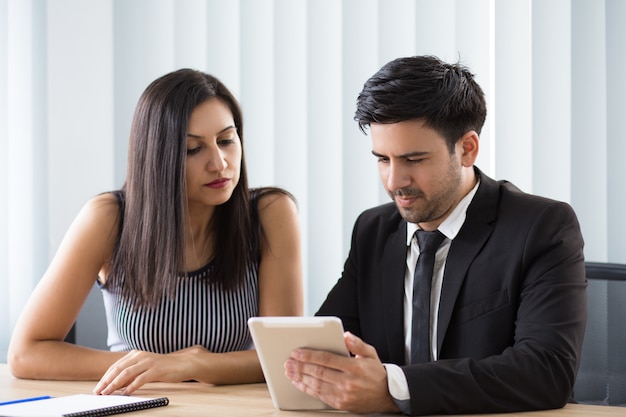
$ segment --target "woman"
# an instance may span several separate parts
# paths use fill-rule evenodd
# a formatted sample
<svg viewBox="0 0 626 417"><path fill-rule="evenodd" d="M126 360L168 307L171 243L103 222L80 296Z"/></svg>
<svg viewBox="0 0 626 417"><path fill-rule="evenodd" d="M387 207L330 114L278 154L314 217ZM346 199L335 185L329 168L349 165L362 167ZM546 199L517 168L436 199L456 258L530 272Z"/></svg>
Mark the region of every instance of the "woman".
<svg viewBox="0 0 626 417"><path fill-rule="evenodd" d="M243 124L239 104L218 79L195 70L183 69L168 74L152 82L140 97L130 131L128 175L122 190L97 195L85 205L69 229L49 267L32 294L17 323L9 347L8 364L16 377L36 379L100 380L93 391L99 394L123 393L128 395L149 381L199 381L214 384L244 383L262 381L263 375L247 329L246 320L255 315L301 315L303 310L299 227L295 202L288 192L274 188L249 190L243 153ZM111 352L69 344L63 341L79 314L82 305L96 280L104 293Z"/></svg>

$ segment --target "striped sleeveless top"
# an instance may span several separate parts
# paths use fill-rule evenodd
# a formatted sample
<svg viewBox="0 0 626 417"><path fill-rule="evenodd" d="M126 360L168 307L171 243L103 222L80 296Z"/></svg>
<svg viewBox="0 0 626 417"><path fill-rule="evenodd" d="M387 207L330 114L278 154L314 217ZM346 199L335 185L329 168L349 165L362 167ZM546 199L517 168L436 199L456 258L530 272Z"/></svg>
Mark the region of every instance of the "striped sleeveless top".
<svg viewBox="0 0 626 417"><path fill-rule="evenodd" d="M160 304L152 308L141 308L133 312L132 306L127 304L112 290L102 289L108 329L107 343L111 351L128 351L134 349L159 353L168 353L196 345L200 345L215 353L252 349L253 346L247 325L248 318L258 315L258 275L256 269L248 271L245 284L230 291L224 291L216 284L205 278L211 271L211 263L199 270L190 273L185 277L179 277L174 297L169 299L164 296Z"/></svg>
<svg viewBox="0 0 626 417"><path fill-rule="evenodd" d="M121 298L115 288L101 288L104 302L108 331L107 343L111 351L120 351L141 350L164 354L196 345L200 345L212 352L217 353L252 349L253 345L247 325L248 318L258 315L258 264L254 264L247 272L245 282L237 288L230 290L225 290L208 278L213 265L209 263L200 269L178 277L174 296L169 298L164 295L160 303L154 307L146 307L133 311L133 307ZM253 209L256 215L257 196L263 191L251 190ZM123 203L122 194L118 191L113 193L122 207ZM253 215L253 221L258 221Z"/></svg>

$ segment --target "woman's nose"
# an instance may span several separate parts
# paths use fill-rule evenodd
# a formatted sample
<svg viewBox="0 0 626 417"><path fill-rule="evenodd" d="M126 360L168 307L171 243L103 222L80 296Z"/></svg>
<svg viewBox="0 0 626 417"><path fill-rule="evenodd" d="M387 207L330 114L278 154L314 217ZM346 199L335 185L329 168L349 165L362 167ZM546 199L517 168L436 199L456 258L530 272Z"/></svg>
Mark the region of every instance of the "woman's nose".
<svg viewBox="0 0 626 417"><path fill-rule="evenodd" d="M216 147L209 152L209 158L207 162L207 168L211 171L221 171L225 169L226 165L226 161L224 156L221 150Z"/></svg>

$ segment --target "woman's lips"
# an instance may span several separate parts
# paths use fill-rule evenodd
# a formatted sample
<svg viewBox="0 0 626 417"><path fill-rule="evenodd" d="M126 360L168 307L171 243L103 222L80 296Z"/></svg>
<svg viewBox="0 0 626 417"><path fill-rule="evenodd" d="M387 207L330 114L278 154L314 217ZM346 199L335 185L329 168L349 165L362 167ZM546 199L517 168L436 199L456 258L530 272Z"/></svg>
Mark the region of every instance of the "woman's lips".
<svg viewBox="0 0 626 417"><path fill-rule="evenodd" d="M214 189L226 187L230 180L229 178L221 178L204 185L210 188L214 188L216 188Z"/></svg>

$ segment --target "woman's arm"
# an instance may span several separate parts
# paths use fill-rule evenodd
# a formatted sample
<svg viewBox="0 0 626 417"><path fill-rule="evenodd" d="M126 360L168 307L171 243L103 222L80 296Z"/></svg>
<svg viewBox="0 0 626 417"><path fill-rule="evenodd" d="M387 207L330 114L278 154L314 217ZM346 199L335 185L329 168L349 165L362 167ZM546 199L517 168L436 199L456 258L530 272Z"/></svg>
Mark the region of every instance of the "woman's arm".
<svg viewBox="0 0 626 417"><path fill-rule="evenodd" d="M8 362L10 370L16 377L32 379L87 380L98 380L110 365L124 354L86 348L63 341L74 323L105 262L110 256L116 239L119 207L113 194L102 194L91 199L81 210L71 225L49 267L29 298L14 329L8 351Z"/></svg>
<svg viewBox="0 0 626 417"><path fill-rule="evenodd" d="M220 353L212 353L199 345L180 351L164 355L147 352L133 351L111 366L93 391L100 394L110 394L119 390L128 395L146 383L153 381L163 381L172 382L192 380L213 384L234 384L260 382L264 380L258 357L255 350ZM303 314L301 239L298 214L295 202L287 195L272 193L267 193L259 199L259 217L264 233L261 249L261 260L259 268L259 315L291 316Z"/></svg>
<svg viewBox="0 0 626 417"><path fill-rule="evenodd" d="M264 316L295 316L303 314L303 291L300 224L296 204L289 196L278 194L267 194L259 200L259 215L265 238L262 242L262 256L259 271L259 315Z"/></svg>

